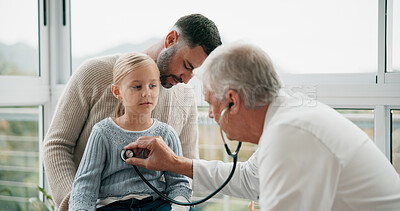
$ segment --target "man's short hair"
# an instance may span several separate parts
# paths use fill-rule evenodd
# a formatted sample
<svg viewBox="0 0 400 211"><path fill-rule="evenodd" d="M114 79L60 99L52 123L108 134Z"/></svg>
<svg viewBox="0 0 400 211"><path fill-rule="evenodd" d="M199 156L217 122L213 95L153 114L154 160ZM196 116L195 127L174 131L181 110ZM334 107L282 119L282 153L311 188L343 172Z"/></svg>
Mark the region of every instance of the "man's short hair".
<svg viewBox="0 0 400 211"><path fill-rule="evenodd" d="M213 21L204 16L200 14L192 14L185 16L181 17L175 24L174 26L178 28L180 35L189 47L193 48L199 45L203 48L206 54L208 55L217 47L222 44L219 32L217 27Z"/></svg>

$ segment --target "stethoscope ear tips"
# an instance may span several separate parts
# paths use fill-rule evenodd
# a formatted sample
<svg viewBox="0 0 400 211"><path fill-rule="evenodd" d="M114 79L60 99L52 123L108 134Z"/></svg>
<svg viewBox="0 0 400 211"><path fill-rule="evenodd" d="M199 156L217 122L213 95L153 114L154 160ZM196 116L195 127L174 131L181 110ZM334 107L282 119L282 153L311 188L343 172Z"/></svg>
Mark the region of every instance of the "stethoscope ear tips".
<svg viewBox="0 0 400 211"><path fill-rule="evenodd" d="M126 159L131 158L135 156L135 152L134 154L133 150L128 149L126 150L122 150L121 153L121 157L123 161L126 161Z"/></svg>

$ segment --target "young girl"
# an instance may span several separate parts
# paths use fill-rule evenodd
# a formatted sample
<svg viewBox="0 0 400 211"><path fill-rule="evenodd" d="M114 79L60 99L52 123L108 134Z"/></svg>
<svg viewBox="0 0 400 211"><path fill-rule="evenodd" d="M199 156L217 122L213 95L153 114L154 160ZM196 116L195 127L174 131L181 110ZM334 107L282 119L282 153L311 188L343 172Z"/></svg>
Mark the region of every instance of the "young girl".
<svg viewBox="0 0 400 211"><path fill-rule="evenodd" d="M83 156L76 174L69 203L69 211L80 210L172 210L189 210L189 207L173 205L163 200L142 181L131 165L126 164L121 158L121 152L127 144L134 141L141 136L161 136L172 150L179 155L183 155L179 139L172 127L155 119L151 119L151 113L157 103L160 87L159 71L154 61L146 55L141 53L130 53L120 57L115 64L113 71L113 82L111 90L116 98L120 100L115 118L107 118L94 125ZM156 188L172 198L185 202L190 201L192 192L187 177L169 172L152 171L139 167L140 171Z"/></svg>

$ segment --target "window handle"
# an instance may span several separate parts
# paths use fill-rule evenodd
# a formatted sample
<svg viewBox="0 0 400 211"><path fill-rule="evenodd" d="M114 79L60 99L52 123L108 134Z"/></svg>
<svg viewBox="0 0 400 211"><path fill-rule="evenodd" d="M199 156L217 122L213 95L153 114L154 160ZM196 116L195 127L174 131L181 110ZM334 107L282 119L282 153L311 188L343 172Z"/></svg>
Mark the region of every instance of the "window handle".
<svg viewBox="0 0 400 211"><path fill-rule="evenodd" d="M62 11L63 17L63 26L66 26L66 1L64 0L62 0L62 7L63 13Z"/></svg>
<svg viewBox="0 0 400 211"><path fill-rule="evenodd" d="M43 0L43 20L44 26L47 26L47 1L45 0Z"/></svg>

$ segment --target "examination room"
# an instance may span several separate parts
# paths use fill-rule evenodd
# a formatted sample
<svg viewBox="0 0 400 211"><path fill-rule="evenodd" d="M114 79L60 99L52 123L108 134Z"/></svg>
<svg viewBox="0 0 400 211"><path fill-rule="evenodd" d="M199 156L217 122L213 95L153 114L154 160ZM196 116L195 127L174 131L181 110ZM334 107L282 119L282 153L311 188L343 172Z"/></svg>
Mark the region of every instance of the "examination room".
<svg viewBox="0 0 400 211"><path fill-rule="evenodd" d="M168 1L150 0L0 0L0 211L151 211L400 211L400 0L208 0L198 1L172 0Z"/></svg>

